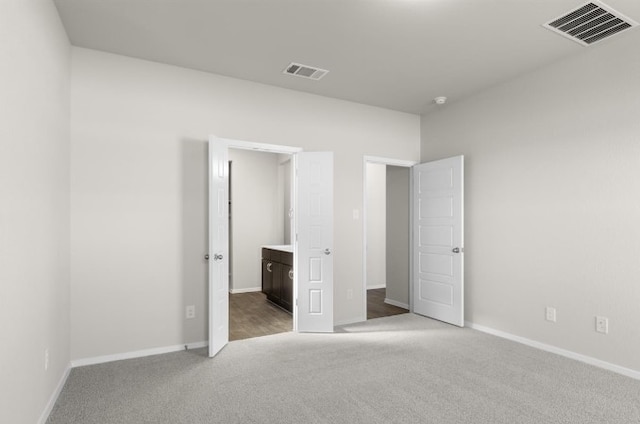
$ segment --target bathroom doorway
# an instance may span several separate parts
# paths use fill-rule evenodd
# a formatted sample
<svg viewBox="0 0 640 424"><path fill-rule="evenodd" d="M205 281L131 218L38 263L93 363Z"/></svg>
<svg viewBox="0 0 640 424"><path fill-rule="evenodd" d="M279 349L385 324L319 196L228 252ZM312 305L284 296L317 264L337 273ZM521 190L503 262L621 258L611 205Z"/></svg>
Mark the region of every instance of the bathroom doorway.
<svg viewBox="0 0 640 424"><path fill-rule="evenodd" d="M292 155L252 150L229 148L229 341L251 338L291 331L293 324L291 303L282 301L293 297L293 279L289 272L293 259L291 236L292 186ZM281 258L289 264L289 269L284 272L280 264ZM283 254L274 255L266 254L274 249Z"/></svg>

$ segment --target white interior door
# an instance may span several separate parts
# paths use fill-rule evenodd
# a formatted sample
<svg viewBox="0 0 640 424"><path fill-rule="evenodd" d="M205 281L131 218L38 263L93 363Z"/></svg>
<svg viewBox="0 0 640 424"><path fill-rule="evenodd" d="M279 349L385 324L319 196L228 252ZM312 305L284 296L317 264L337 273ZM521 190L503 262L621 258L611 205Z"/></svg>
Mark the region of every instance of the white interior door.
<svg viewBox="0 0 640 424"><path fill-rule="evenodd" d="M302 152L297 154L297 204L295 209L297 214L297 224L296 263L294 267L297 277L297 330L303 332L333 332L333 152Z"/></svg>
<svg viewBox="0 0 640 424"><path fill-rule="evenodd" d="M463 155L450 158L421 164L413 167L413 284L413 312L462 327L464 326L463 241Z"/></svg>
<svg viewBox="0 0 640 424"><path fill-rule="evenodd" d="M217 141L215 137L211 137L209 141L209 275L209 356L213 357L228 343L229 333L229 324L228 320L229 312L228 293L229 285L228 262L229 256L228 245L228 229L229 225L228 216L228 180L229 176L228 157L228 146Z"/></svg>

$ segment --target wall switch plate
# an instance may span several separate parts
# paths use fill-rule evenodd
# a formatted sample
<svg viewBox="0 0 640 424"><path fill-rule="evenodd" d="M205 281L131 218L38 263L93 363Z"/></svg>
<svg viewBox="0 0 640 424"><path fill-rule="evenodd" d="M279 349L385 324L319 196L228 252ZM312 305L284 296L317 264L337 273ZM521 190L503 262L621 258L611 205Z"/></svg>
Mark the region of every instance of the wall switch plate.
<svg viewBox="0 0 640 424"><path fill-rule="evenodd" d="M552 322L556 322L556 309L553 307L546 307L546 311L545 309L546 315L546 320Z"/></svg>
<svg viewBox="0 0 640 424"><path fill-rule="evenodd" d="M600 333L607 334L608 334L608 318L599 316L596 316L596 331Z"/></svg>
<svg viewBox="0 0 640 424"><path fill-rule="evenodd" d="M195 305L188 305L186 308L186 319L191 319L195 318Z"/></svg>
<svg viewBox="0 0 640 424"><path fill-rule="evenodd" d="M349 300L353 299L353 291L352 289L348 289L347 292L347 299Z"/></svg>
<svg viewBox="0 0 640 424"><path fill-rule="evenodd" d="M46 348L44 354L44 367L45 371L47 371L49 366L49 348Z"/></svg>

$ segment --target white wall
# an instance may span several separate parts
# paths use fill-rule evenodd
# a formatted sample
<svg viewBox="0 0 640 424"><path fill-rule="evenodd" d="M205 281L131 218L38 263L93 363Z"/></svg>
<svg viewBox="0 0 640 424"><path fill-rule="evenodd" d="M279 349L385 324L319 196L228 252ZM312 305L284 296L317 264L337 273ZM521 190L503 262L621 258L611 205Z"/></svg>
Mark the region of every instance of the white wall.
<svg viewBox="0 0 640 424"><path fill-rule="evenodd" d="M466 318L473 322L640 371L640 260L640 77L640 31L632 31L620 37L584 50L580 55L497 86L465 101L450 104L422 119L422 161L465 154L465 238ZM610 318L609 335L596 334L594 320L596 314ZM545 322L544 308L548 305L557 308L557 324Z"/></svg>
<svg viewBox="0 0 640 424"><path fill-rule="evenodd" d="M261 245L284 245L284 222L282 218L284 205L283 184L279 177L279 158L278 154L234 149L229 149L229 158L232 162L231 186L232 196L232 258L233 280L232 287L233 291L260 288L262 278Z"/></svg>
<svg viewBox="0 0 640 424"><path fill-rule="evenodd" d="M206 340L206 263L202 258L206 250L206 138L212 133L226 138L302 147L306 150L335 151L335 189L334 226L335 322L357 321L363 318L362 224L352 218L354 209L362 212L363 186L363 154L415 160L419 157L419 116L411 115L145 61L73 47L71 184L72 244L72 359ZM196 304L196 320L184 320L184 306ZM347 290L353 290L353 299L347 299Z"/></svg>
<svg viewBox="0 0 640 424"><path fill-rule="evenodd" d="M386 210L386 165L374 163L366 163L366 224L367 238L366 236L367 247L366 276L367 280L366 284L368 288L381 288L386 287Z"/></svg>
<svg viewBox="0 0 640 424"><path fill-rule="evenodd" d="M0 423L37 423L69 365L69 106L70 46L54 5L49 0L2 0L0 6L0 282ZM48 347L50 362L48 370L44 369L44 352Z"/></svg>
<svg viewBox="0 0 640 424"><path fill-rule="evenodd" d="M282 188L283 206L282 215L284 234L284 244L288 245L292 244L291 233L291 224L292 226L291 218L289 213L292 207L292 162L291 155L281 154L279 156L279 177L281 182Z"/></svg>
<svg viewBox="0 0 640 424"><path fill-rule="evenodd" d="M392 300L397 304L409 305L409 286L410 274L409 270L410 242L410 227L409 218L410 196L410 167L386 166L386 271L386 299Z"/></svg>

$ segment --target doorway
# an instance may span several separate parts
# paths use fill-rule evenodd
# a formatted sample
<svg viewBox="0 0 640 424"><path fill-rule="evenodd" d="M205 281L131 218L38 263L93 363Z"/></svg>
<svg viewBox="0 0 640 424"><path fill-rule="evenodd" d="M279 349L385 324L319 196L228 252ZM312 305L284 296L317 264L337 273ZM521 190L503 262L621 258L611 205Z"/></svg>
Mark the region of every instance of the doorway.
<svg viewBox="0 0 640 424"><path fill-rule="evenodd" d="M364 263L363 268L365 319L370 319L408 313L410 309L410 186L411 167L416 162L374 157L364 157L364 212L363 216L364 236Z"/></svg>
<svg viewBox="0 0 640 424"><path fill-rule="evenodd" d="M292 183L292 155L288 154L229 148L229 341L238 340L292 331L293 327L292 310L290 303L279 302L281 298L291 299L293 287L292 280L287 273L282 273L277 262L273 262L271 257L266 260L263 249L276 249L279 257L288 254L287 262L293 263L293 252L291 239ZM271 284L264 285L266 276L271 283L277 272L278 292L276 297ZM290 284L280 284L283 278Z"/></svg>
<svg viewBox="0 0 640 424"><path fill-rule="evenodd" d="M288 274L293 288L292 308L293 312L293 330L301 332L333 332L333 152L302 152L301 148L228 139L209 136L209 258L209 342L209 357L214 356L229 342L229 150L234 148L292 155L292 200L294 212L291 217L292 260L289 264L292 268ZM260 207L254 203L252 209L254 214L260 213ZM234 272L237 281L237 267Z"/></svg>

